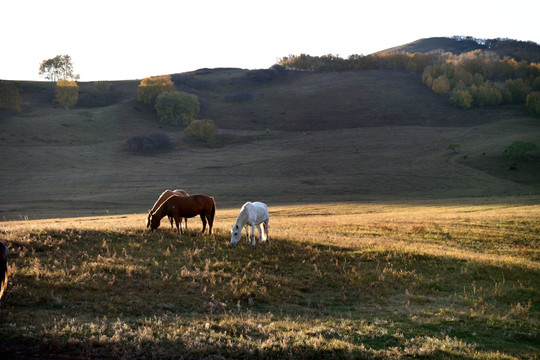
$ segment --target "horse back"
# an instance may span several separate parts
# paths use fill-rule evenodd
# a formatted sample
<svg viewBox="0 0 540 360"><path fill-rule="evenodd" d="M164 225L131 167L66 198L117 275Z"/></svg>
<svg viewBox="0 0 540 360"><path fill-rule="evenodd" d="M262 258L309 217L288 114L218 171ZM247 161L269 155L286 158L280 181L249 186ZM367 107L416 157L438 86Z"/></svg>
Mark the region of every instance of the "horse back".
<svg viewBox="0 0 540 360"><path fill-rule="evenodd" d="M178 212L179 215L185 217L193 217L202 213L203 212L209 212L215 211L215 203L213 198L203 194L196 194L183 197L177 196L170 198L169 203L169 212Z"/></svg>
<svg viewBox="0 0 540 360"><path fill-rule="evenodd" d="M259 202L254 202L252 203L246 203L243 207L243 211L246 211L249 221L258 224L267 220L269 216L268 213L268 208L266 204Z"/></svg>
<svg viewBox="0 0 540 360"><path fill-rule="evenodd" d="M176 189L171 192L175 193L176 195L183 196L189 196L189 194L185 191L181 189Z"/></svg>

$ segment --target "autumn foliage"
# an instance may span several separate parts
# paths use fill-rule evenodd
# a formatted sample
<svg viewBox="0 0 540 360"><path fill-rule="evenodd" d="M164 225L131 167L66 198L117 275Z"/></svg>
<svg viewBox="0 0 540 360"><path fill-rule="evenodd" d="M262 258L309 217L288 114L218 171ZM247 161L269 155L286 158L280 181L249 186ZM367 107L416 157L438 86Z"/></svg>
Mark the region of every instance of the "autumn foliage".
<svg viewBox="0 0 540 360"><path fill-rule="evenodd" d="M496 39L484 41L484 48L455 54L441 50L422 53L413 53L397 51L381 52L365 56L361 55L352 55L345 59L334 55L312 56L304 54L283 57L278 64L290 70L313 71L348 71L384 69L422 74L422 81L436 93L448 96L450 103L461 108L496 106L506 104L518 104L525 105L528 97L530 105L526 105L533 114L540 114L536 109L536 98L530 92L540 90L540 64L534 55L534 51L538 52L538 45L526 43L520 46L528 49L534 47L530 57L531 61L527 61L526 53L520 53L514 58L503 51L507 41ZM491 51L490 47L499 49L499 52Z"/></svg>
<svg viewBox="0 0 540 360"><path fill-rule="evenodd" d="M17 87L14 83L7 81L0 81L0 109L11 109L12 111L19 112L21 111L21 104L22 100L19 91Z"/></svg>
<svg viewBox="0 0 540 360"><path fill-rule="evenodd" d="M158 96L163 93L176 91L174 85L169 75L162 76L155 76L144 78L140 83L138 87L137 94L137 101L147 104L153 104Z"/></svg>
<svg viewBox="0 0 540 360"><path fill-rule="evenodd" d="M59 104L63 106L67 109L77 104L79 95L79 87L76 81L72 81L64 79L57 80L55 91L55 101Z"/></svg>

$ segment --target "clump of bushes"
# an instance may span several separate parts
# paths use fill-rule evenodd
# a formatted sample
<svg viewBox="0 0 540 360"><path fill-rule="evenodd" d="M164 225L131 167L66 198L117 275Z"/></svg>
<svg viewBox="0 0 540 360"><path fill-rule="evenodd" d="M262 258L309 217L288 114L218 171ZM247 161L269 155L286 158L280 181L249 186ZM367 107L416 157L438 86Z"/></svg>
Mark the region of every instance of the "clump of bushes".
<svg viewBox="0 0 540 360"><path fill-rule="evenodd" d="M159 117L162 122L178 125L182 124L185 125L189 125L197 116L200 110L200 104L196 95L183 92L173 91L175 92L164 92L157 97L155 104L155 108Z"/></svg>
<svg viewBox="0 0 540 360"><path fill-rule="evenodd" d="M205 120L194 120L189 126L185 128L184 132L184 136L188 139L202 142L207 143L213 143L217 134L218 130L216 126L212 120L203 119Z"/></svg>
<svg viewBox="0 0 540 360"><path fill-rule="evenodd" d="M526 106L530 113L531 113L537 116L540 116L540 91L536 91L529 94L526 99Z"/></svg>
<svg viewBox="0 0 540 360"><path fill-rule="evenodd" d="M126 143L126 149L131 152L148 154L156 151L160 151L167 150L172 148L172 143L170 138L166 134L160 133L156 133L149 135L141 135L130 138Z"/></svg>
<svg viewBox="0 0 540 360"><path fill-rule="evenodd" d="M520 141L515 141L510 145L508 146L504 153L510 160L517 161L525 161L529 159L530 155L529 153L538 151L538 147L534 143L530 142Z"/></svg>

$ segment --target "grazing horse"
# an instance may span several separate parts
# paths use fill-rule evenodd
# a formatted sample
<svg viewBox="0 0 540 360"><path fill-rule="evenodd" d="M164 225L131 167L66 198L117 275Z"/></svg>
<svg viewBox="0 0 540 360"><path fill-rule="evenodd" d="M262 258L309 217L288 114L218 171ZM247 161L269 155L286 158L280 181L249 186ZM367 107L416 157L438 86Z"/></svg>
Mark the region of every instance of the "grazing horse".
<svg viewBox="0 0 540 360"><path fill-rule="evenodd" d="M172 191L170 190L165 190L160 196L152 208L149 212L146 222L147 229L150 225L150 217L151 213L155 211L161 204L171 196L173 195L182 196L189 196L189 194L185 191L181 189L176 189ZM173 218L170 216L168 216L171 226L171 230L173 227ZM186 229L187 227L187 218L184 218L185 224Z"/></svg>
<svg viewBox="0 0 540 360"><path fill-rule="evenodd" d="M259 232L259 242L265 241L269 241L268 231L269 225L269 213L267 205L261 202L246 202L242 207L234 225L231 227L231 244L235 244L240 240L243 228L245 227L248 243L250 239L248 226L251 226L252 230L252 245L256 246L255 235L255 227L256 225ZM261 225L265 228L263 233Z"/></svg>
<svg viewBox="0 0 540 360"><path fill-rule="evenodd" d="M7 248L4 244L0 242L0 301L7 287L8 279L8 275L7 262L8 252Z"/></svg>
<svg viewBox="0 0 540 360"><path fill-rule="evenodd" d="M168 198L154 211L149 214L149 222L151 230L153 230L159 227L161 219L165 216L171 216L174 218L179 234L183 234L183 231L179 225L181 218L190 218L199 215L203 224L202 233L205 231L207 220L209 225L209 234L212 234L212 230L216 209L214 198L203 194L197 194L195 195L182 197L174 195L172 195Z"/></svg>

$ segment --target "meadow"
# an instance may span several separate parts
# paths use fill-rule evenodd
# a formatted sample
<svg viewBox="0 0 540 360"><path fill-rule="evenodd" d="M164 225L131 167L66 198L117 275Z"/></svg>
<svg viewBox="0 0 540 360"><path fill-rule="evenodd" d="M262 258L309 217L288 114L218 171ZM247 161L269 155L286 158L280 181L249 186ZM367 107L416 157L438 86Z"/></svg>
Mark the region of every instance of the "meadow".
<svg viewBox="0 0 540 360"><path fill-rule="evenodd" d="M451 107L446 99L422 85L419 74L381 70L332 73L291 72L270 81L260 81L259 74L239 69L206 69L176 76L177 89L197 94L201 103L201 118L212 119L220 129L217 141L209 145L186 141L180 128L159 122L154 110L136 102L138 80L111 83L120 96L114 104L98 108L76 107L68 111L45 100L54 84L18 82L23 101L21 114L0 113L0 239L9 249L10 282L0 310L0 358L60 358L353 358L396 359L412 357L494 359L539 358L539 320L540 158L537 154L515 164L504 156L504 149L515 140L538 141L538 121L516 106L462 110ZM158 232L144 231L145 214L164 189L177 189L214 196L217 204L215 234L200 236L200 219L190 219L187 234L179 238L164 222ZM270 206L270 243L252 247L242 240L236 247L229 244L231 226L244 201L263 201ZM173 149L146 154L128 152L124 145L133 136L164 133L173 141ZM92 91L93 83L80 83L81 93ZM460 146L456 153L446 147L457 142Z"/></svg>
<svg viewBox="0 0 540 360"><path fill-rule="evenodd" d="M471 199L401 203L348 203L308 204L270 207L270 242L253 247L243 240L236 246L229 245L230 230L239 209L218 209L214 235L200 235L200 219L189 219L187 234L179 238L164 221L156 232L144 231L145 214L2 222L1 240L10 246L10 286L0 310L0 347L2 357L51 358L353 358L395 359L413 357L492 359L537 358L539 353L540 307L540 208L537 197L533 197L483 200Z"/></svg>

